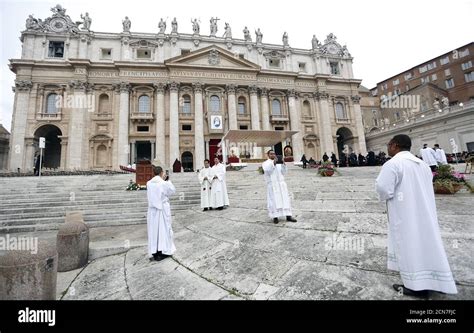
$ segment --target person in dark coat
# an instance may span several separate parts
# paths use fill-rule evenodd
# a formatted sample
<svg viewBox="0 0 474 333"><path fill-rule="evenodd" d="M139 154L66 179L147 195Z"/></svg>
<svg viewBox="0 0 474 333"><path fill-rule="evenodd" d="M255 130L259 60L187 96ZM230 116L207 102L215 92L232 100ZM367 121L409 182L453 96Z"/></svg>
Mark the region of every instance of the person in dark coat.
<svg viewBox="0 0 474 333"><path fill-rule="evenodd" d="M336 166L338 161L335 154L333 152L331 155L331 161L334 166Z"/></svg>
<svg viewBox="0 0 474 333"><path fill-rule="evenodd" d="M360 153L359 152L358 158L359 166L361 166L365 165L365 160L364 156Z"/></svg>
<svg viewBox="0 0 474 333"><path fill-rule="evenodd" d="M303 154L301 160L301 161L303 164L303 168L307 168L307 165L308 161L305 156L305 154Z"/></svg>

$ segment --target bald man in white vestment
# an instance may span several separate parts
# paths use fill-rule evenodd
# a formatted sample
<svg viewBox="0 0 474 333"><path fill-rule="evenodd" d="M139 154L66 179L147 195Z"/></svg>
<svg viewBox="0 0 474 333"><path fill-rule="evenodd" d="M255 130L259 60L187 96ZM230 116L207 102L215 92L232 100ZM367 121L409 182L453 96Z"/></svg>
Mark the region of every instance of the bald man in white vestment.
<svg viewBox="0 0 474 333"><path fill-rule="evenodd" d="M406 135L397 135L388 143L388 153L392 158L384 164L379 175L376 180L376 189L381 200L387 203L389 225L388 232L388 269L400 272L403 285L397 284L392 285L394 289L406 295L421 297L427 297L431 291L453 294L457 294L457 289L447 258L439 228L432 179L432 173L428 165L410 153L411 139Z"/></svg>

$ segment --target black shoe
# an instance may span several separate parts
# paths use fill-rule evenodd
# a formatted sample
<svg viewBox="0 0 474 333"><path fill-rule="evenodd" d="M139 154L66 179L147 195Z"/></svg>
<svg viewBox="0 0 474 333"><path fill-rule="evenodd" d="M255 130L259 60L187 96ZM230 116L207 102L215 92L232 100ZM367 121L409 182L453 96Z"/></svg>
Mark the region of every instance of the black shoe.
<svg viewBox="0 0 474 333"><path fill-rule="evenodd" d="M286 220L292 222L297 222L297 220L291 216L287 216Z"/></svg>
<svg viewBox="0 0 474 333"><path fill-rule="evenodd" d="M278 218L273 218L273 222L274 224L278 224L279 221Z"/></svg>
<svg viewBox="0 0 474 333"><path fill-rule="evenodd" d="M203 211L207 211L208 209L209 208L204 208Z"/></svg>
<svg viewBox="0 0 474 333"><path fill-rule="evenodd" d="M160 259L158 260L161 260L172 257L171 255L160 254L159 257Z"/></svg>
<svg viewBox="0 0 474 333"><path fill-rule="evenodd" d="M398 292L402 291L403 293L403 295L417 297L425 298L429 296L429 291L427 290L423 290L417 291L409 289L400 284L393 284L393 286L394 290Z"/></svg>
<svg viewBox="0 0 474 333"><path fill-rule="evenodd" d="M219 207L218 206L217 210L223 210L223 206Z"/></svg>

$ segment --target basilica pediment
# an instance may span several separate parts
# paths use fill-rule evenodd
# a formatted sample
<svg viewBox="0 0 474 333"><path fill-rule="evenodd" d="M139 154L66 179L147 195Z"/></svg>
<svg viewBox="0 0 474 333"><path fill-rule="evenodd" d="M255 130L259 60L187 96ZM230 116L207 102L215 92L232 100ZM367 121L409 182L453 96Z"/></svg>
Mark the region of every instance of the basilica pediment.
<svg viewBox="0 0 474 333"><path fill-rule="evenodd" d="M239 54L235 54L219 47L215 46L211 46L172 58L165 61L165 65L173 67L194 67L215 68L230 69L253 70L257 71L260 70L260 66L254 63L240 57Z"/></svg>

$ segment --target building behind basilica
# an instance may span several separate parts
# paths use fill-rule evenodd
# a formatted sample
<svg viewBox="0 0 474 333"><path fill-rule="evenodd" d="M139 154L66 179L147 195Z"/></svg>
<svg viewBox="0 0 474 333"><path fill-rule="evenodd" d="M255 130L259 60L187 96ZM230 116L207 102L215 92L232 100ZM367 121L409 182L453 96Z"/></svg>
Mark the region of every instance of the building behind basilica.
<svg viewBox="0 0 474 333"><path fill-rule="evenodd" d="M345 149L366 154L365 140L358 91L361 80L353 78L352 59L346 47L339 44L332 33L321 43L313 36L310 49L293 48L286 33L280 45L263 43L264 37L257 31L257 39L245 28L241 38L236 38L229 24L216 36L216 20L210 19L211 33L194 21L192 34L180 33L176 19L166 28L161 20L159 31L152 33L131 33L132 22L126 17L122 22L123 33L94 32L91 28L91 20L87 13L81 25L71 19L60 5L52 8L52 16L44 20L28 17L25 31L21 32L22 59L10 59L10 68L16 74L14 111L12 122L9 170L32 170L40 136L46 138L44 166L68 170L81 169L116 169L143 159L157 159L168 168L178 158L188 170L202 167L204 159L212 157L218 152L218 144L228 130L298 130L291 138L274 146L280 155L285 146L292 145L295 160L299 160L304 152L308 158L320 159L323 153L340 152ZM262 149L238 152L256 159L262 158Z"/></svg>

